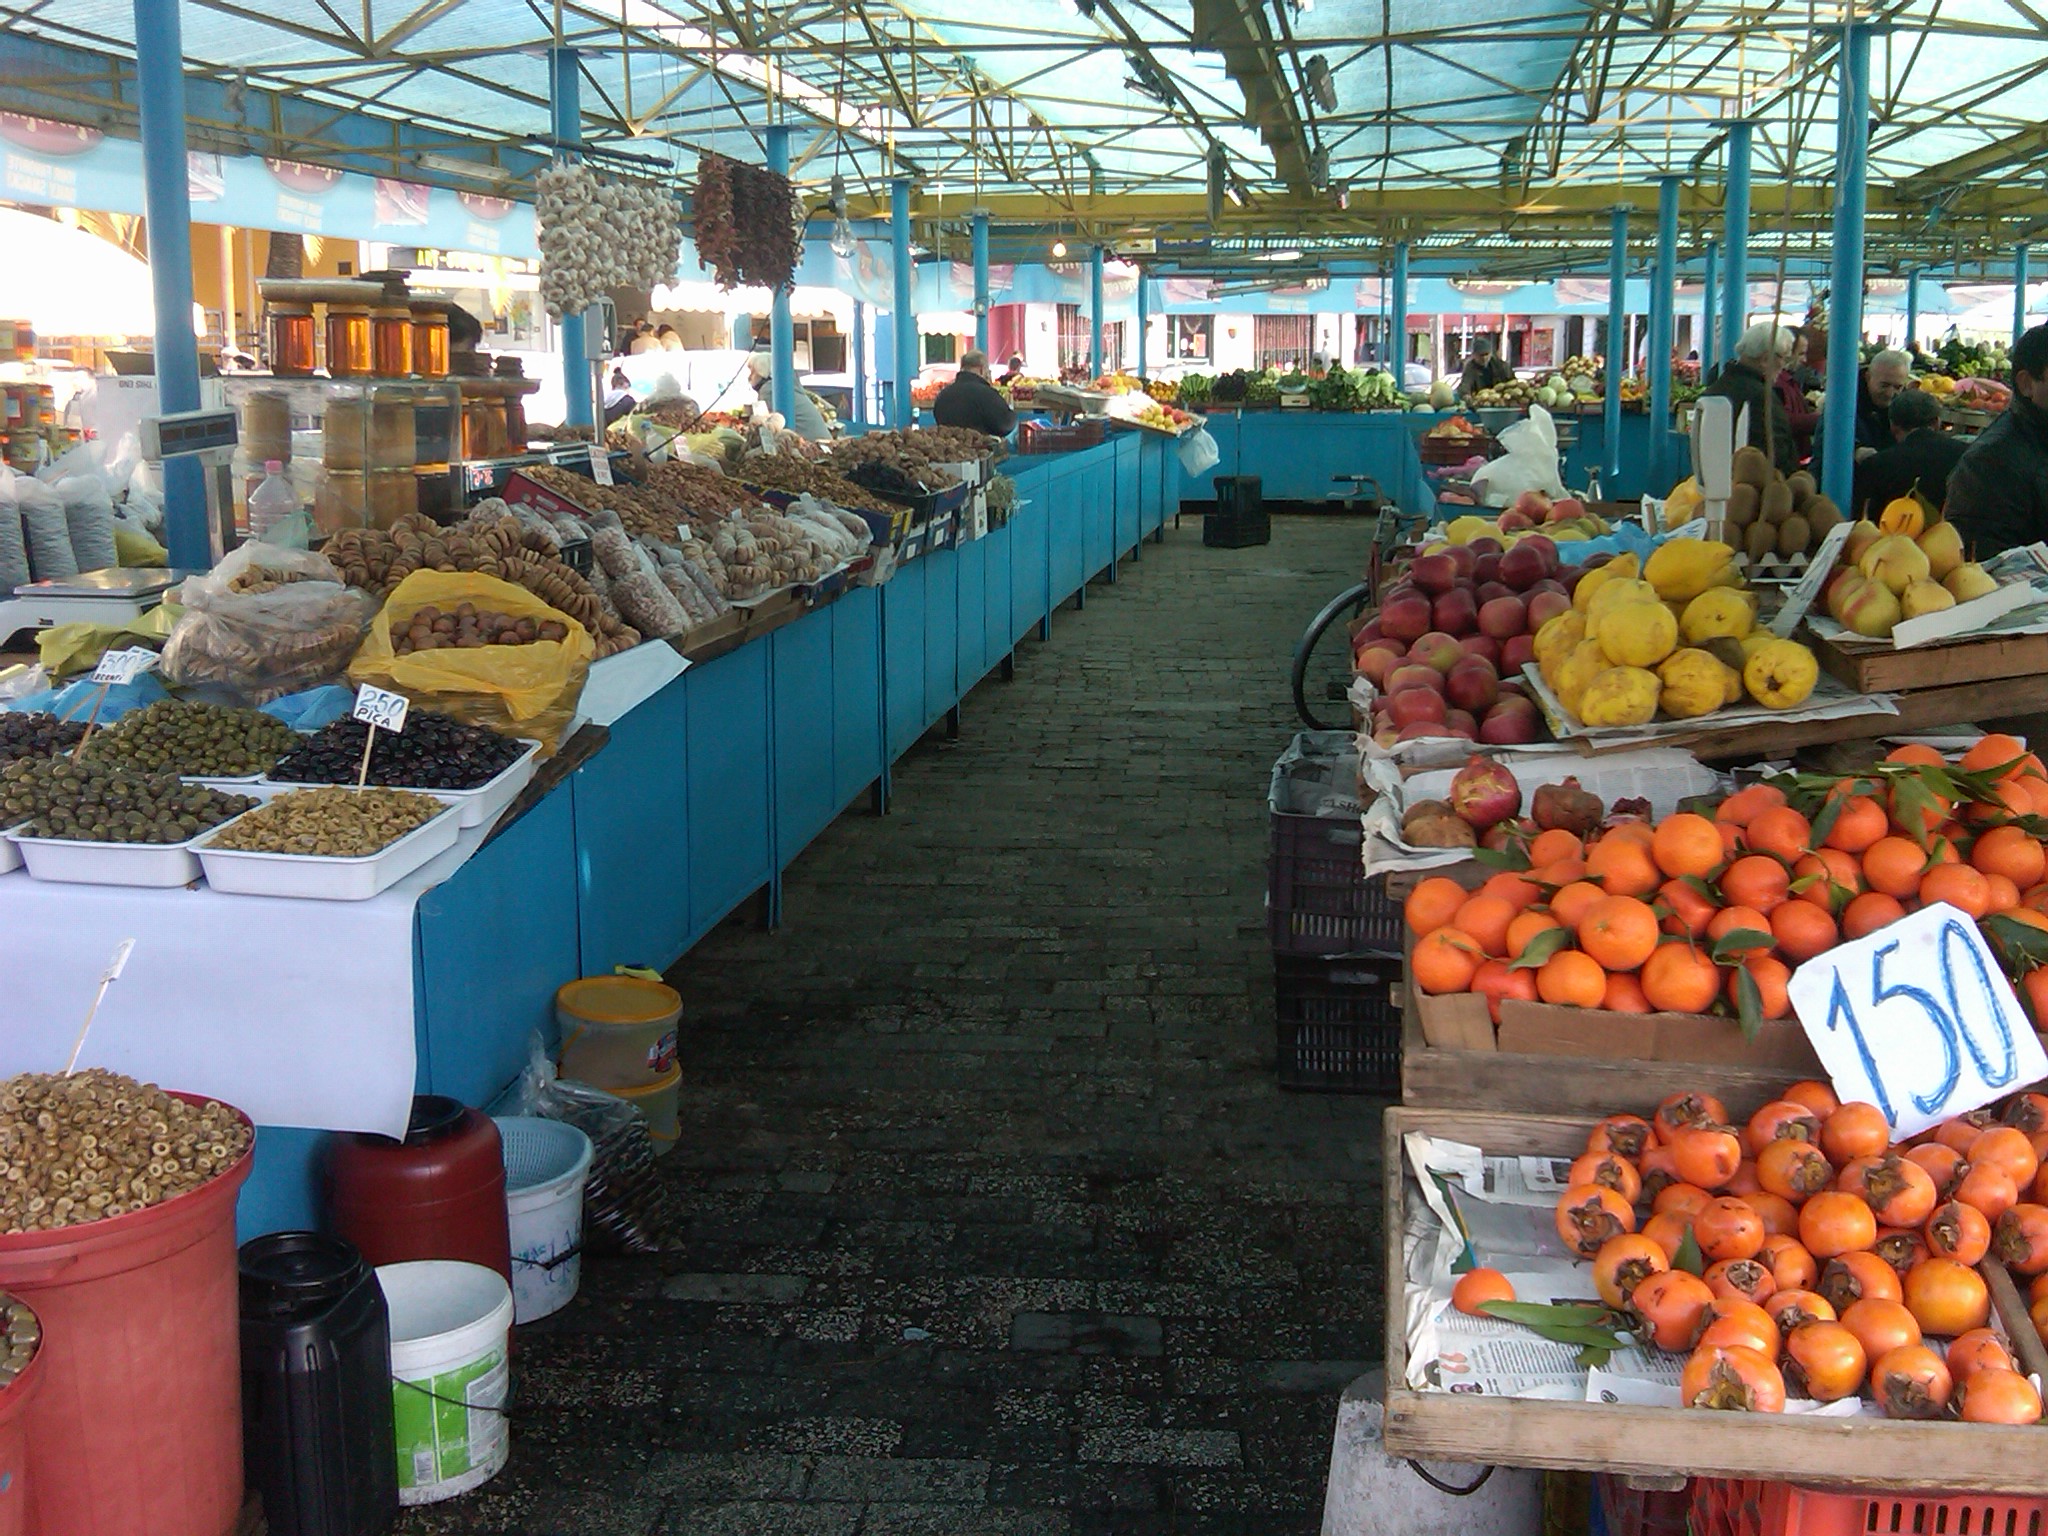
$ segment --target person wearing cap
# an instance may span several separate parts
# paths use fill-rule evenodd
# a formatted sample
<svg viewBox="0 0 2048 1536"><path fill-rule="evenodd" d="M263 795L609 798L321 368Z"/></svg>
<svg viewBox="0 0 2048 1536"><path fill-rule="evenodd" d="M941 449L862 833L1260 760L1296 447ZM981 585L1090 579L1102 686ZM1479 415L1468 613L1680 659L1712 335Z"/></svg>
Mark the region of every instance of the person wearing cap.
<svg viewBox="0 0 2048 1536"><path fill-rule="evenodd" d="M940 391L933 405L934 422L940 427L964 427L999 437L1007 435L1015 425L1015 413L990 382L987 375L988 361L983 351L971 350L961 356L956 377Z"/></svg>
<svg viewBox="0 0 2048 1536"><path fill-rule="evenodd" d="M1468 399L1479 391L1512 382L1516 376L1508 364L1496 354L1495 345L1489 337L1481 336L1475 340L1473 354L1464 364L1457 390L1458 397Z"/></svg>
<svg viewBox="0 0 2048 1536"><path fill-rule="evenodd" d="M785 425L790 430L809 441L822 442L830 439L830 430L818 406L798 381L793 393L792 408ZM748 366L750 379L761 401L773 410L772 357L766 352L754 352L750 357Z"/></svg>
<svg viewBox="0 0 2048 1536"><path fill-rule="evenodd" d="M2026 330L2011 353L2013 397L2007 407L1978 435L1950 474L1944 513L1980 558L2048 538L2048 324Z"/></svg>
<svg viewBox="0 0 2048 1536"><path fill-rule="evenodd" d="M1022 355L1014 353L1009 357L1005 372L1000 381L1005 384L1009 384L1022 377L1025 371L1025 362Z"/></svg>

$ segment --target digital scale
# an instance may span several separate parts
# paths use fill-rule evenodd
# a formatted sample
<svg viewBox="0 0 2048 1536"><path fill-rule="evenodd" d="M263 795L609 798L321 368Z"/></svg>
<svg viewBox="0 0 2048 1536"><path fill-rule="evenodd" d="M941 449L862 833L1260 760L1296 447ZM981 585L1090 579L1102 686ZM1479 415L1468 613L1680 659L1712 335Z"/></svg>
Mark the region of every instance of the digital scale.
<svg viewBox="0 0 2048 1536"><path fill-rule="evenodd" d="M22 630L43 629L71 623L88 623L117 628L129 626L160 604L171 590L195 571L174 569L114 567L17 585L10 600L0 601L0 643ZM213 559L217 562L236 541L228 464L238 440L236 417L231 409L209 409L146 419L139 424L143 458L156 463L175 457L198 457L204 470Z"/></svg>

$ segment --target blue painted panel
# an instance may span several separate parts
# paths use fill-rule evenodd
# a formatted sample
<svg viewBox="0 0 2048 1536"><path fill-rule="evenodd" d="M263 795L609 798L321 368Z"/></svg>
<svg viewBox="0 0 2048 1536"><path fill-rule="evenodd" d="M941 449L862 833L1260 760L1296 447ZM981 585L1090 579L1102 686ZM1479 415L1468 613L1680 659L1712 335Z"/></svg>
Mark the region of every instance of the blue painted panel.
<svg viewBox="0 0 2048 1536"><path fill-rule="evenodd" d="M1141 535L1143 472L1147 456L1146 451L1152 440L1148 435L1132 435L1121 447L1116 466L1114 554L1119 558L1133 550Z"/></svg>
<svg viewBox="0 0 2048 1536"><path fill-rule="evenodd" d="M1065 474L1055 474L1047 500L1050 525L1051 596L1054 606L1075 594L1091 573L1086 564L1087 510L1091 500L1088 492L1091 476L1078 466Z"/></svg>
<svg viewBox="0 0 2048 1536"><path fill-rule="evenodd" d="M682 766L686 775L690 858L690 942L711 928L771 877L769 769L771 730L768 645L750 644L682 674L688 714ZM667 873L643 859L633 879L604 889L614 904L636 903L647 886L661 884ZM681 791L673 768L639 784L640 802ZM682 952L681 945L648 961L665 969Z"/></svg>
<svg viewBox="0 0 2048 1536"><path fill-rule="evenodd" d="M615 723L606 749L572 776L582 975L607 973L618 963L665 964L679 953L691 933L689 812L684 771L688 684L700 669L694 667ZM631 900L619 900L621 891L633 892Z"/></svg>
<svg viewBox="0 0 2048 1536"><path fill-rule="evenodd" d="M238 1197L235 1212L238 1244L273 1231L322 1229L326 1226L323 1180L324 1155L330 1133L305 1128L258 1127L253 1167Z"/></svg>
<svg viewBox="0 0 2048 1536"><path fill-rule="evenodd" d="M853 588L825 610L832 624L833 742L836 806L843 808L880 776L884 758L880 654L881 588Z"/></svg>
<svg viewBox="0 0 2048 1536"><path fill-rule="evenodd" d="M960 692L956 652L959 615L960 558L957 550L944 550L926 558L927 567L924 723L928 728L955 706Z"/></svg>
<svg viewBox="0 0 2048 1536"><path fill-rule="evenodd" d="M982 542L985 550L983 656L981 671L984 675L1010 652L1015 631L1012 625L1012 593L1014 549L1013 525L1007 524L995 530Z"/></svg>
<svg viewBox="0 0 2048 1536"><path fill-rule="evenodd" d="M926 573L932 561L926 557L899 568L879 590L882 598L882 647L887 746L891 763L901 757L921 737L930 717L925 713L925 687Z"/></svg>
<svg viewBox="0 0 2048 1536"><path fill-rule="evenodd" d="M773 673L775 861L785 868L834 817L844 803L836 791L833 651L830 609L822 609L770 634Z"/></svg>
<svg viewBox="0 0 2048 1536"><path fill-rule="evenodd" d="M1114 526L1116 483L1116 467L1113 455L1107 454L1090 466L1085 480L1086 552L1086 573L1091 579L1110 568L1114 558Z"/></svg>
<svg viewBox="0 0 2048 1536"><path fill-rule="evenodd" d="M1047 483L1040 483L1038 495L1014 513L1006 529L1010 537L1010 639L1013 643L1031 632L1047 613L1049 572L1047 541L1049 518Z"/></svg>
<svg viewBox="0 0 2048 1536"><path fill-rule="evenodd" d="M985 650L985 639L988 627L987 578L987 551L988 539L967 542L959 548L956 644L956 684L959 696L964 697L982 677L988 666Z"/></svg>

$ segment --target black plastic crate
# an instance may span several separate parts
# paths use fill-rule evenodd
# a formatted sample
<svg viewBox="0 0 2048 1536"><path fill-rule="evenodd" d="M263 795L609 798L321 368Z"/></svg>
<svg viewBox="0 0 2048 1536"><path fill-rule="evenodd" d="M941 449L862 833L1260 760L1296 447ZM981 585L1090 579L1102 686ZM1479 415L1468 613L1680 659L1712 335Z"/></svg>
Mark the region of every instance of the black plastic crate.
<svg viewBox="0 0 2048 1536"><path fill-rule="evenodd" d="M1203 522L1203 543L1206 547L1232 549L1270 544L1271 537L1270 522L1262 513L1245 519L1218 513L1206 513Z"/></svg>
<svg viewBox="0 0 2048 1536"><path fill-rule="evenodd" d="M1396 1096L1400 1093L1402 1019L1397 990L1401 969L1397 961L1360 957L1317 959L1275 956L1275 981L1278 1085L1284 1090L1363 1093Z"/></svg>
<svg viewBox="0 0 2048 1536"><path fill-rule="evenodd" d="M1269 786L1270 857L1267 902L1270 941L1276 954L1315 956L1374 954L1398 957L1404 946L1402 907L1386 895L1384 879L1367 880L1362 861L1363 830L1357 807L1357 751L1350 732L1302 732L1274 765ZM1346 808L1344 814L1330 814L1337 804Z"/></svg>
<svg viewBox="0 0 2048 1536"><path fill-rule="evenodd" d="M1244 519L1263 518L1262 479L1258 476L1214 476L1215 495L1219 514Z"/></svg>

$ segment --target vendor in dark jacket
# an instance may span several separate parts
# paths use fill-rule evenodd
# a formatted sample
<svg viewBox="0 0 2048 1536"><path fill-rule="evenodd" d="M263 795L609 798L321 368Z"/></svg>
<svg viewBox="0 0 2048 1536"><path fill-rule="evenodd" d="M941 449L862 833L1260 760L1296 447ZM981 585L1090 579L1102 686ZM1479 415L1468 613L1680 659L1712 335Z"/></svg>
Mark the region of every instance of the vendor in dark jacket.
<svg viewBox="0 0 2048 1536"><path fill-rule="evenodd" d="M1514 370L1497 354L1493 340L1482 336L1475 340L1473 354L1465 360L1456 392L1460 398L1468 398L1481 390L1513 382L1515 378Z"/></svg>
<svg viewBox="0 0 2048 1536"><path fill-rule="evenodd" d="M1876 353L1858 374L1853 460L1860 460L1891 445L1893 440L1888 412L1892 401L1911 384L1911 358L1904 350L1888 349ZM1822 460L1826 412L1815 429L1810 451L1816 464Z"/></svg>
<svg viewBox="0 0 2048 1536"><path fill-rule="evenodd" d="M2013 547L2048 539L2048 324L2029 329L2012 349L2012 402L1971 444L1949 476L1946 514L1982 559Z"/></svg>
<svg viewBox="0 0 2048 1536"><path fill-rule="evenodd" d="M1854 465L1851 517L1875 520L1890 501L1917 492L1934 508L1943 507L1952 470L1969 445L1941 429L1940 406L1932 394L1911 388L1896 395L1888 409L1892 445Z"/></svg>
<svg viewBox="0 0 2048 1536"><path fill-rule="evenodd" d="M961 356L956 377L937 396L933 407L934 421L940 427L965 427L998 437L1007 435L1015 425L1015 413L987 378L988 360L983 351L971 350Z"/></svg>
<svg viewBox="0 0 2048 1536"><path fill-rule="evenodd" d="M1771 322L1761 322L1746 329L1736 343L1734 353L1702 395L1730 399L1736 418L1748 407L1748 444L1766 451L1780 470L1788 474L1797 466L1793 437L1775 382L1793 354L1793 332Z"/></svg>

